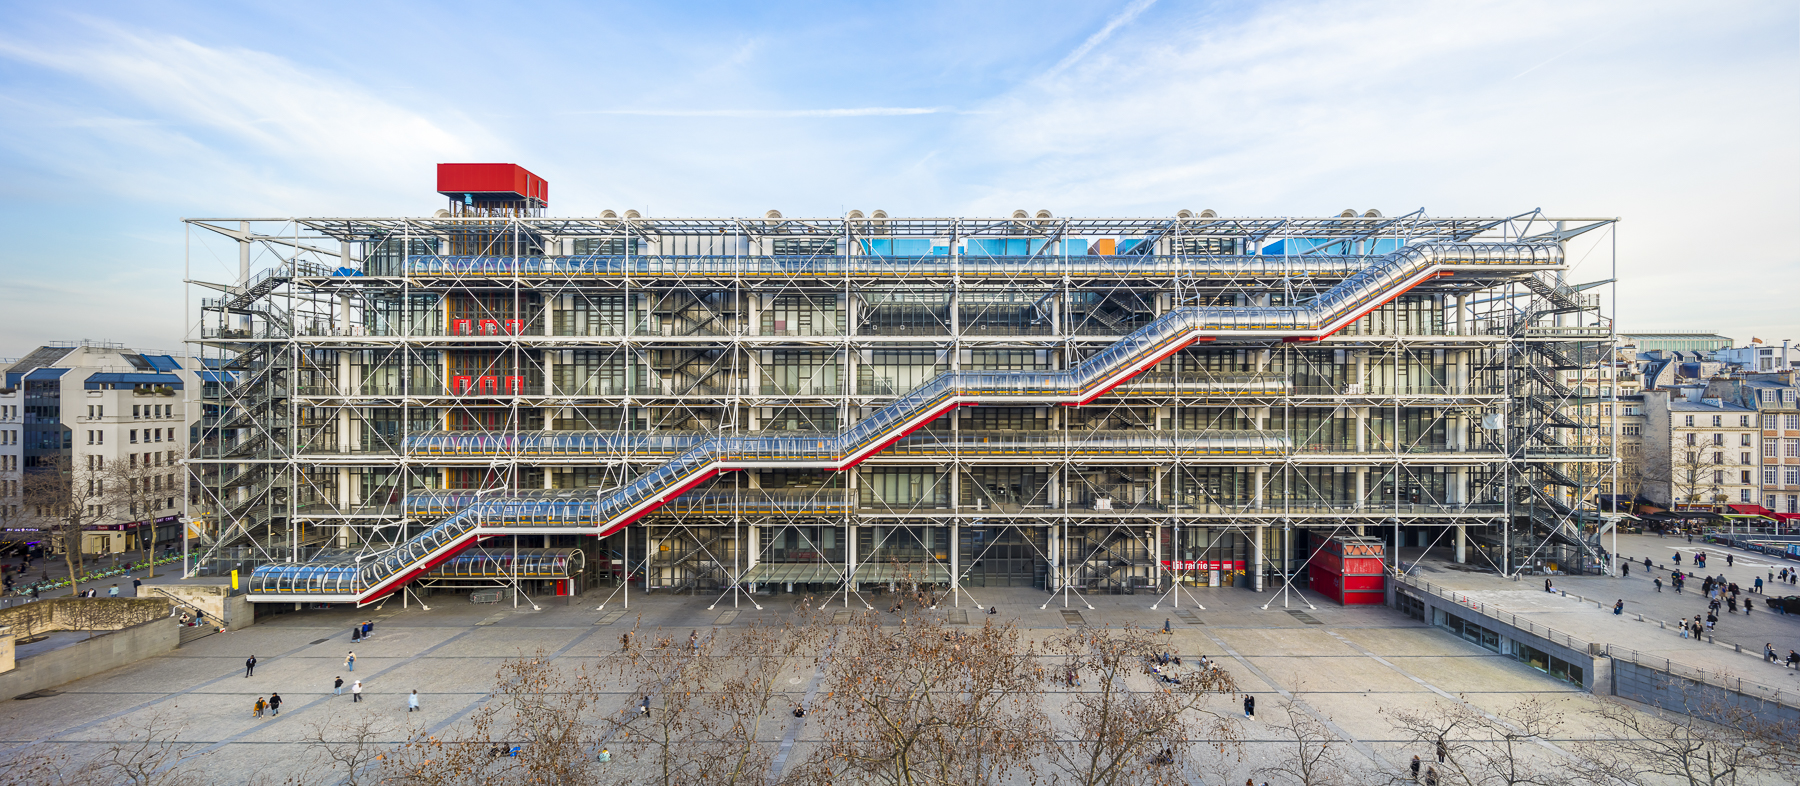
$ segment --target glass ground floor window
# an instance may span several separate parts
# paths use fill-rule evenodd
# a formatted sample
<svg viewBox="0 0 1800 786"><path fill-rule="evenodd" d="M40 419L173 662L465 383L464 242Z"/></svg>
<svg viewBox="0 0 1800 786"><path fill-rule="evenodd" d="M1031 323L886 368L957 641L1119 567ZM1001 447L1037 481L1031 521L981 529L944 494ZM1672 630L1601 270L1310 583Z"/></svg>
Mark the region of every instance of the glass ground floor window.
<svg viewBox="0 0 1800 786"><path fill-rule="evenodd" d="M1584 670L1579 666L1568 662L1525 644L1518 644L1513 655L1533 668L1544 672L1557 679L1565 681L1581 688L1584 684Z"/></svg>

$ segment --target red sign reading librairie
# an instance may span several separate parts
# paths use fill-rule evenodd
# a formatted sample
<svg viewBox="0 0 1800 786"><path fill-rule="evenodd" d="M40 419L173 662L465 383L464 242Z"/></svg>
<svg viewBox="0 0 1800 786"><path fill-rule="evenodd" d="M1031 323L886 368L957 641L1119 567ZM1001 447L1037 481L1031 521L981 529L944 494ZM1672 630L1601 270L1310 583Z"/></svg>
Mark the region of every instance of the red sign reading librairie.
<svg viewBox="0 0 1800 786"><path fill-rule="evenodd" d="M1246 569L1246 562L1242 561L1222 560L1163 560L1164 569L1174 571L1200 571L1221 570L1242 571Z"/></svg>

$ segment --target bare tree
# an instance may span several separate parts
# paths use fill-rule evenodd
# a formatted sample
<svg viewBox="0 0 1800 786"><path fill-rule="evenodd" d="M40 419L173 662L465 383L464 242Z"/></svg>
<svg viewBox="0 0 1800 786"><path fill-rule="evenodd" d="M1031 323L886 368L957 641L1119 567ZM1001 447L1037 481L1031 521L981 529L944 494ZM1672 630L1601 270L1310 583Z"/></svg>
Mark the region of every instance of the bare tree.
<svg viewBox="0 0 1800 786"><path fill-rule="evenodd" d="M104 752L75 771L64 783L75 784L127 784L131 786L188 786L202 783L201 769L193 764L195 744L182 742L179 738L184 722L171 714L174 705L156 707L143 715L126 717L112 724L112 731L119 740L108 745Z"/></svg>
<svg viewBox="0 0 1800 786"><path fill-rule="evenodd" d="M1048 741L1049 721L1041 707L1043 674L1032 647L1022 644L1016 626L988 624L973 632L949 629L934 618L903 618L898 626L884 626L877 615L867 614L859 624L841 632L826 661L826 696L819 711L822 742L793 774L800 783L975 784L1011 782L1032 776L1033 762Z"/></svg>
<svg viewBox="0 0 1800 786"><path fill-rule="evenodd" d="M1048 641L1049 663L1056 664L1044 680L1069 694L1056 720L1071 739L1046 746L1050 764L1073 783L1092 786L1126 783L1137 784L1186 783L1188 778L1180 764L1187 761L1196 740L1213 739L1214 754L1222 755L1237 746L1237 725L1208 705L1218 697L1235 693L1238 688L1227 672L1215 667L1202 668L1190 659L1185 668L1156 663L1151 654L1162 649L1153 632L1142 629L1077 628Z"/></svg>
<svg viewBox="0 0 1800 786"><path fill-rule="evenodd" d="M1255 774L1265 777L1273 776L1307 786L1335 786L1358 782L1343 754L1346 742L1334 734L1325 722L1309 713L1294 700L1284 700L1281 705L1285 719L1267 724L1280 732L1282 753L1277 755L1274 763L1255 769Z"/></svg>
<svg viewBox="0 0 1800 786"><path fill-rule="evenodd" d="M165 481L166 470L145 463L137 466L116 460L108 462L101 455L85 455L77 457L51 457L40 466L27 471L22 486L24 504L39 528L48 534L48 540L62 553L70 580L71 595L79 592L79 583L85 572L83 545L83 533L103 525L132 524L146 516L153 517L155 500L175 492L159 490L172 481Z"/></svg>
<svg viewBox="0 0 1800 786"><path fill-rule="evenodd" d="M1426 749L1428 756L1441 751L1444 759L1439 773L1440 783L1474 786L1558 786L1568 781L1564 767L1548 765L1528 754L1562 730L1564 714L1553 705L1533 696L1501 714L1490 714L1463 701L1440 701L1423 710L1396 709L1382 711L1402 739Z"/></svg>
<svg viewBox="0 0 1800 786"><path fill-rule="evenodd" d="M1604 699L1586 713L1597 722L1597 740L1577 747L1585 771L1593 782L1640 783L1648 776L1691 786L1734 786L1740 783L1760 783L1766 775L1781 783L1800 767L1800 723L1765 720L1751 707L1717 698L1708 688L1672 678L1670 687L1680 706L1676 709L1629 705L1616 699Z"/></svg>
<svg viewBox="0 0 1800 786"><path fill-rule="evenodd" d="M811 662L825 634L816 614L804 614L780 625L753 624L745 628L729 630L712 647L711 663L697 672L711 684L710 696L701 705L690 741L682 750L693 760L698 782L728 786L766 783L776 748L765 743L764 732L782 729L791 709L800 709L799 702L784 690L779 678L799 665Z"/></svg>
<svg viewBox="0 0 1800 786"><path fill-rule="evenodd" d="M316 751L330 763L331 780L349 786L376 782L371 771L376 764L383 759L388 747L381 741L396 731L394 725L384 717L363 713L340 713L309 723L304 740L309 751Z"/></svg>

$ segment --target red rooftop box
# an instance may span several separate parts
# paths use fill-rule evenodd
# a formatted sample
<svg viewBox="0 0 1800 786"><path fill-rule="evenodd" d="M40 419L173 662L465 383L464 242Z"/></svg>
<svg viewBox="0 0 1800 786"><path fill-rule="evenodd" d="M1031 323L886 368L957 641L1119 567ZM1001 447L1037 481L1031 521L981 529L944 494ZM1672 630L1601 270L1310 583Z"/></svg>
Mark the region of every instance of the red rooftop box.
<svg viewBox="0 0 1800 786"><path fill-rule="evenodd" d="M1334 536L1320 545L1309 563L1309 582L1311 589L1343 605L1382 604L1386 602L1385 583L1384 547L1379 539L1357 536Z"/></svg>
<svg viewBox="0 0 1800 786"><path fill-rule="evenodd" d="M536 206L547 206L547 182L519 165L504 163L439 163L437 167L438 192L453 199L463 199L465 195L471 195L473 201L530 201Z"/></svg>

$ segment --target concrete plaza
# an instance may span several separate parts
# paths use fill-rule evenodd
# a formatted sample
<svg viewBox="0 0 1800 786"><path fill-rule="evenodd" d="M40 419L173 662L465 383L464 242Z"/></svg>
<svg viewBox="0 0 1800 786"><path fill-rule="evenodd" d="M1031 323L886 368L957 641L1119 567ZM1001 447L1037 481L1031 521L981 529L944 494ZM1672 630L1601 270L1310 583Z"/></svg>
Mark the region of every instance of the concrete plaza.
<svg viewBox="0 0 1800 786"><path fill-rule="evenodd" d="M364 610L306 610L273 615L246 629L199 639L171 653L60 687L56 696L0 702L0 748L10 757L56 752L89 757L156 715L176 722L209 776L224 782L246 782L250 775L300 777L322 758L304 742L313 725L342 728L358 717L386 716L392 723L383 743L397 743L415 733L438 734L468 719L487 699L505 660L541 653L572 666L615 656L619 634L636 622L676 635L782 619L795 611L798 595L759 597L760 611L743 599L633 592L624 615L624 600L601 588L565 605L563 599L537 599L541 606L473 605L458 597L439 597L426 609L394 599ZM1201 653L1224 665L1244 691L1258 696L1258 718L1239 721L1247 756L1196 774L1209 782L1239 783L1249 771L1289 754L1271 725L1292 707L1322 720L1349 743L1348 759L1363 766L1398 772L1417 751L1401 743L1383 711L1459 702L1497 713L1533 696L1559 701L1569 720L1561 735L1536 754L1556 760L1563 745L1592 736L1581 710L1599 699L1513 659L1478 647L1384 607L1341 607L1308 594L1185 589L1178 603L1145 595L1076 598L1023 589L977 589L958 606L931 611L953 622L1016 621L1028 638L1044 638L1075 624L1174 628L1168 648L1190 660ZM1627 579L1580 577L1557 580L1567 591L1602 601L1601 605L1543 592L1540 585L1458 570L1434 557L1418 562L1413 575L1490 599L1492 603L1585 639L1661 654L1698 667L1726 668L1773 685L1795 685L1800 677L1722 644L1687 641L1647 620L1691 615L1699 600L1656 592L1640 569ZM1800 619L1760 613L1728 620L1719 638L1800 648ZM286 699L280 717L252 719L251 704L274 691ZM804 721L788 732L797 762L819 735ZM1740 580L1765 561L1747 559L1725 569L1721 558L1710 571ZM1621 552L1639 558L1661 543L1655 537L1620 543ZM350 626L370 617L376 620L374 638L351 644ZM809 671L790 680L795 702L817 681ZM1240 716L1235 695L1214 702L1220 714ZM365 700L353 705L347 685L363 679ZM418 689L423 711L407 713L405 696ZM1628 615L1611 615L1611 601L1625 598ZM832 614L839 625L865 610L853 602L850 615ZM244 659L258 657L255 676L244 677ZM333 696L332 680L345 677L345 695ZM620 691L615 698L622 709L637 699ZM357 657L354 673L343 664L352 649ZM974 608L975 602L998 609L991 617Z"/></svg>

